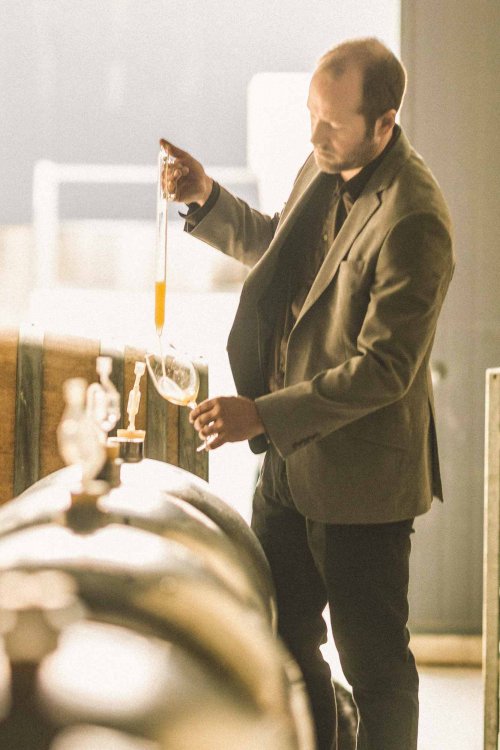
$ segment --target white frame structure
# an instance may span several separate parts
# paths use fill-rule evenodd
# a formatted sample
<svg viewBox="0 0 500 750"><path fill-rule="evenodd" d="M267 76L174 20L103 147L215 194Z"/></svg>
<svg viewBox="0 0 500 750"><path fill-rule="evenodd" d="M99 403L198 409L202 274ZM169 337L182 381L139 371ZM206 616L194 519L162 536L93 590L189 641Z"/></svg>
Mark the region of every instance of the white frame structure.
<svg viewBox="0 0 500 750"><path fill-rule="evenodd" d="M485 452L485 505L484 528L484 554L483 635L484 716L484 750L499 750L499 678L500 608L499 604L500 590L500 401L500 368L491 368L486 371Z"/></svg>
<svg viewBox="0 0 500 750"><path fill-rule="evenodd" d="M157 167L148 165L113 164L58 163L47 160L40 160L35 163L33 177L33 222L35 245L34 287L39 288L50 288L57 284L57 254L59 227L59 195L61 186L66 183L93 184L154 184L157 180ZM256 184L256 179L253 173L245 167L231 167L213 166L206 168L207 173L220 183L233 185Z"/></svg>

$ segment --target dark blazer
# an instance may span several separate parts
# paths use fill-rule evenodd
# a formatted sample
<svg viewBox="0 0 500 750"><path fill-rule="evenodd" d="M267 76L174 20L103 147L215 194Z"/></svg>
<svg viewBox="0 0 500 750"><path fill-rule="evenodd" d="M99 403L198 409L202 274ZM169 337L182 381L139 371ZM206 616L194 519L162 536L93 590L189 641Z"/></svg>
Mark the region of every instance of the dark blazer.
<svg viewBox="0 0 500 750"><path fill-rule="evenodd" d="M284 389L269 394L266 383L266 364L274 321L273 306L299 214L313 191L319 172L311 154L299 174L281 216L264 216L223 189L215 205L193 230L193 234L253 268L245 282L228 344L229 357L238 393L254 398L269 438L286 462L287 477L296 507L309 518L332 523L382 523L410 518L429 509L434 494L442 498L429 360L439 314L454 268L449 212L434 177L401 131L400 137L371 177L330 248L292 330L288 343ZM250 442L254 451L264 449L262 436Z"/></svg>

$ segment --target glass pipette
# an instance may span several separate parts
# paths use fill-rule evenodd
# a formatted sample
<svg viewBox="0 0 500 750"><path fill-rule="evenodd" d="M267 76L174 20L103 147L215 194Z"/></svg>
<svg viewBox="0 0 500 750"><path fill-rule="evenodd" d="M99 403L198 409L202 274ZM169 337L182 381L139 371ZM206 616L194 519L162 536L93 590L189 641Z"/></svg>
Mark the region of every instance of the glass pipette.
<svg viewBox="0 0 500 750"><path fill-rule="evenodd" d="M158 158L157 212L157 251L156 266L155 289L155 325L159 341L161 362L163 363L162 343L161 338L165 321L166 289L167 251L168 209L168 201L172 196L164 192L162 182L163 173L169 163L173 162L173 160L164 148L160 147Z"/></svg>

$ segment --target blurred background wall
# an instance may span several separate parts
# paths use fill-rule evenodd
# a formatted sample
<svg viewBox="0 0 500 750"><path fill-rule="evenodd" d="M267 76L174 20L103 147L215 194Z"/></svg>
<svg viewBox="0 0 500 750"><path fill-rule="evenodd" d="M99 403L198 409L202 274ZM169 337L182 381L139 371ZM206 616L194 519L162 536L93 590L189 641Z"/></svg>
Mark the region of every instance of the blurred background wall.
<svg viewBox="0 0 500 750"><path fill-rule="evenodd" d="M187 0L181 3L170 0L80 0L2 0L0 7L0 88L2 96L2 115L0 119L0 225L30 222L32 173L34 161L41 158L64 162L80 162L149 164L155 161L159 136L165 136L197 155L204 164L239 165L246 164L246 90L252 74L263 71L311 71L317 58L328 48L346 37L375 34L399 50L399 3L395 0L358 0L354 3L317 0L310 5L299 0L236 2L232 0ZM61 207L63 217L148 218L153 216L154 202L148 189L97 189L83 193L79 187L65 189Z"/></svg>
<svg viewBox="0 0 500 750"><path fill-rule="evenodd" d="M409 73L410 84L401 119L415 147L422 153L441 184L453 217L457 266L440 321L432 357L435 373L435 388L445 500L416 524L417 533L414 544L412 602L422 628L430 632L480 633L481 627L482 584L485 368L500 365L500 213L498 206L500 176L500 4L495 0L439 0L402 0L401 52Z"/></svg>

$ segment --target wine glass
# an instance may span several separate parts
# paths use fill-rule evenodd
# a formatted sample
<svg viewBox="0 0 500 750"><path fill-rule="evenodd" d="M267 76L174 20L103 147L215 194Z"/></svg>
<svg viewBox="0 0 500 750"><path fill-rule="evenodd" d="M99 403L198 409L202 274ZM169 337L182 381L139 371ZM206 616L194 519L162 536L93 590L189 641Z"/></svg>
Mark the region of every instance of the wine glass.
<svg viewBox="0 0 500 750"><path fill-rule="evenodd" d="M146 354L145 359L148 370L156 389L162 398L178 406L186 406L191 409L195 408L200 383L198 373L193 363L189 357L176 351L171 345L167 349L160 358L150 353ZM207 439L196 450L200 451L207 448Z"/></svg>

